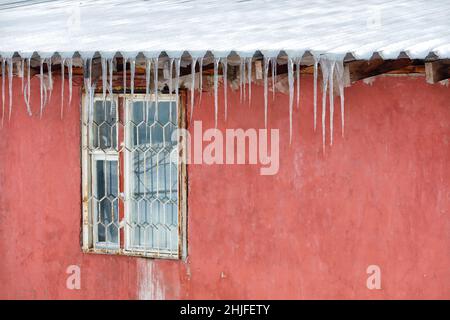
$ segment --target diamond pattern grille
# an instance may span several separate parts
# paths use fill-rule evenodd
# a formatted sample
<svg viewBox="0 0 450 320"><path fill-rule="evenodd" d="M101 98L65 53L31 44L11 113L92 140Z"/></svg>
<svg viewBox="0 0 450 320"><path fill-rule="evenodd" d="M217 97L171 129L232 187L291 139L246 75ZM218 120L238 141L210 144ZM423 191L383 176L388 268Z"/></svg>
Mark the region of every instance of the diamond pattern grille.
<svg viewBox="0 0 450 320"><path fill-rule="evenodd" d="M178 139L176 133L178 125L178 110L175 99L159 96L158 102L136 95L118 98L114 100L95 97L84 109L83 128L85 133L83 147L86 157L86 163L83 167L87 194L87 220L85 215L84 223L89 226L84 238L84 245L94 250L114 251L133 254L157 256L178 256L179 246L179 190Z"/></svg>

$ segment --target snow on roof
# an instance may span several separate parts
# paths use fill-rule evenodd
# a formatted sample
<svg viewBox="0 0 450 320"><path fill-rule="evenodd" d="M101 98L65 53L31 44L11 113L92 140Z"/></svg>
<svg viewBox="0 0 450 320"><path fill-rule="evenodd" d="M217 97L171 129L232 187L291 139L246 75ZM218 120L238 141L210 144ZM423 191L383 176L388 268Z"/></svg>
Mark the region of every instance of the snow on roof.
<svg viewBox="0 0 450 320"><path fill-rule="evenodd" d="M245 0L147 1L139 0L125 1L121 0L71 1L64 0L50 1L29 0L0 1L0 54L4 57L11 56L15 51L24 56L37 52L42 55L49 55L58 52L64 55L71 55L75 52L86 53L100 52L105 55L112 55L119 51L131 56L141 52L148 56L155 56L164 50L172 57L188 50L193 56L201 56L208 50L219 56L225 56L232 50L243 56L252 56L257 49L268 55L275 55L283 50L291 55L299 55L306 51L314 53L327 53L342 56L349 53L358 58L368 59L377 51L383 58L396 58L403 52L412 58L425 58L431 53L441 58L450 58L450 1L410 0L401 1L389 0L328 0L285 0L269 1Z"/></svg>

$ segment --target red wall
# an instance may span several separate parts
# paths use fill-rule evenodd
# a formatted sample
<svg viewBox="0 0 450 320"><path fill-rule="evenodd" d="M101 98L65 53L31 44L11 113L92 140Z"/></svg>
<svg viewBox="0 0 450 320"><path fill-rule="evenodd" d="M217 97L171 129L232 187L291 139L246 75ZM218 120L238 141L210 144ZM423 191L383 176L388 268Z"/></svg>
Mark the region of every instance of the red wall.
<svg viewBox="0 0 450 320"><path fill-rule="evenodd" d="M35 77L32 86L32 103L36 116L26 116L19 80L15 80L13 113L0 132L0 298L96 298L338 298L427 298L450 299L450 226L449 216L450 176L450 88L440 85L428 85L422 77L380 77L371 85L360 83L346 89L346 138L340 136L339 100L336 98L335 127L335 143L322 154L321 133L313 131L312 77L302 77L301 110L294 110L294 133L292 146L288 142L288 96L280 93L269 104L269 127L280 128L280 170L276 176L260 176L259 166L237 165L189 165L188 225L189 255L187 262L154 260L131 257L82 254L80 247L80 159L79 88L75 88L73 104L61 121L59 82L56 78L52 100L40 121L38 114L39 105L39 83ZM262 87L253 86L252 106L239 105L239 93L230 91L228 128L262 128L264 124ZM194 120L203 120L203 128L214 127L213 94L204 92L201 105L195 108ZM366 288L367 266L380 265L382 290L370 290ZM81 269L81 290L68 290L66 286L68 265L79 265ZM219 127L224 128L221 92Z"/></svg>

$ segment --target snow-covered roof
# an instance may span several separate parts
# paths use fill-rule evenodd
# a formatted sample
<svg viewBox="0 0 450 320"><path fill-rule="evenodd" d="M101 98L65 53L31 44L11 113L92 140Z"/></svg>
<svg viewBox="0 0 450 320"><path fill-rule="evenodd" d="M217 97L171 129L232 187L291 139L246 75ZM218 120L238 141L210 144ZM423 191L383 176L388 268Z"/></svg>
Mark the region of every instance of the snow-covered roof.
<svg viewBox="0 0 450 320"><path fill-rule="evenodd" d="M75 51L91 53L97 51L105 55L121 52L132 55L142 52L148 56L156 56L163 50L171 56L179 55L184 51L188 51L194 56L201 56L208 50L219 56L225 56L232 50L243 56L251 56L257 50L273 56L283 50L291 55L299 55L306 51L339 55L352 54L357 58L370 58L375 51L385 58L397 58L403 51L412 58L426 58L431 52L441 58L450 58L450 0L364 0L279 0L275 1L253 0L177 0L167 1L121 0L69 1L65 0L47 1L34 0L30 1L8 0L0 2L0 54L4 57L19 52L23 57L35 52L46 55L58 52L64 55L72 55Z"/></svg>

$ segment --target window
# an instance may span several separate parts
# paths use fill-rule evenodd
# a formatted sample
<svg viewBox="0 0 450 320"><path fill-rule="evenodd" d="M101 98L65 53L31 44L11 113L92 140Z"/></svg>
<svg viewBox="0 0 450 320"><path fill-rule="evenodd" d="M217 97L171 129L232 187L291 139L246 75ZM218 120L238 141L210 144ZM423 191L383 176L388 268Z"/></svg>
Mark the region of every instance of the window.
<svg viewBox="0 0 450 320"><path fill-rule="evenodd" d="M176 128L185 128L185 114L181 105L177 105L177 100L184 101L171 95L159 95L146 99L146 95L118 95L114 100L95 95L92 100L85 96L83 107L82 126L82 169L83 191L83 250L87 252L122 254L166 258L183 258L186 254L186 169L180 153L182 141L177 134Z"/></svg>

